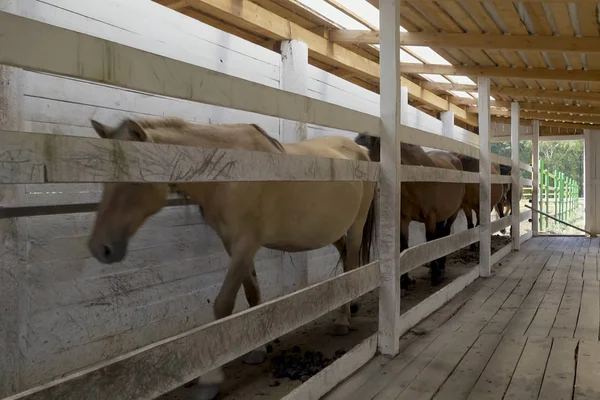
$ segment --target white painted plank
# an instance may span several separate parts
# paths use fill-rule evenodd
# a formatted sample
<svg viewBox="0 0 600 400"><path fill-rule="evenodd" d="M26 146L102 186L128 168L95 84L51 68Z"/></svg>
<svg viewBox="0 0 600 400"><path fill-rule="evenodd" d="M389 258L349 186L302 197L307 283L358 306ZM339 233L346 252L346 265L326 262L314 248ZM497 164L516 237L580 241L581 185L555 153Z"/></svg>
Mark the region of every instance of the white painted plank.
<svg viewBox="0 0 600 400"><path fill-rule="evenodd" d="M512 221L512 217L510 216L506 216L504 217L491 222L491 226L490 230L492 234L497 232L511 225Z"/></svg>
<svg viewBox="0 0 600 400"><path fill-rule="evenodd" d="M49 398L80 399L84 392L87 399L145 399L155 397L244 354L331 311L377 287L379 278L379 263L375 262L334 278L201 327L153 344L76 373L46 385L32 389L10 399L45 399ZM147 371L154 371L162 377L157 379ZM169 373L165 375L163 368L167 369ZM144 364L153 368L143 368ZM129 382L138 382L134 386Z"/></svg>
<svg viewBox="0 0 600 400"><path fill-rule="evenodd" d="M281 399L284 400L318 400L324 395L347 377L352 374L375 356L377 348L377 333L362 342L331 364L297 388Z"/></svg>
<svg viewBox="0 0 600 400"><path fill-rule="evenodd" d="M218 72L87 35L63 29L7 13L0 13L0 35L3 39L0 63L11 66L85 79L149 93L214 105L341 129L367 133L377 136L379 132L379 118L325 102L273 88ZM22 48L28 48L29 52L22 52Z"/></svg>
<svg viewBox="0 0 600 400"><path fill-rule="evenodd" d="M474 145L467 143L463 143L457 140L408 126L403 124L402 135L402 142L415 145L449 151L467 155L475 158L479 158L479 149Z"/></svg>
<svg viewBox="0 0 600 400"><path fill-rule="evenodd" d="M126 181L135 182L184 182L253 180L258 181L281 180L367 180L378 181L379 163L270 153L165 145L115 140L83 138L53 135L6 132L0 132L3 150L0 154L0 162L11 163L14 167L0 171L0 183L42 183Z"/></svg>
<svg viewBox="0 0 600 400"><path fill-rule="evenodd" d="M519 150L520 107L518 102L511 102L511 109L511 176L512 180L511 185L513 189L511 192L511 212L512 218L511 233L514 250L520 250L520 220L520 190L521 188L519 163L520 165Z"/></svg>
<svg viewBox="0 0 600 400"><path fill-rule="evenodd" d="M479 141L480 141L479 154L479 159L480 163L479 167L480 181L479 189L480 231L479 247L480 253L479 258L480 272L480 276L488 278L491 274L491 228L490 224L491 204L491 162L490 157L491 149L489 140L490 134L489 130L490 126L490 79L486 77L478 77Z"/></svg>
<svg viewBox="0 0 600 400"><path fill-rule="evenodd" d="M402 108L406 106L401 100L400 79L400 61L399 57L400 39L399 31L400 19L400 0L380 0L380 29L382 36L380 52L380 76L381 88L380 92L381 138L381 172L379 206L379 252L381 267L379 298L379 332L378 347L381 354L395 356L399 351L400 323L400 256L401 198L401 140L404 128L401 123Z"/></svg>
<svg viewBox="0 0 600 400"><path fill-rule="evenodd" d="M433 260L437 259L478 241L479 237L479 233L480 226L472 229L414 246L404 250L400 255L400 260L401 264L399 273L409 272L414 269Z"/></svg>
<svg viewBox="0 0 600 400"><path fill-rule="evenodd" d="M470 271L455 279L450 283L413 307L403 314L400 322L401 324L400 333L403 335L430 315L449 301L461 291L479 277L478 265Z"/></svg>
<svg viewBox="0 0 600 400"><path fill-rule="evenodd" d="M479 174L474 172L447 169L422 166L404 165L402 168L402 173L401 182L438 182L461 183L479 183Z"/></svg>
<svg viewBox="0 0 600 400"><path fill-rule="evenodd" d="M535 210L539 210L539 137L540 120L534 120L533 123L532 152L533 163L532 178L532 208ZM532 231L533 236L537 236L539 232L539 216L537 212L533 212L532 217Z"/></svg>

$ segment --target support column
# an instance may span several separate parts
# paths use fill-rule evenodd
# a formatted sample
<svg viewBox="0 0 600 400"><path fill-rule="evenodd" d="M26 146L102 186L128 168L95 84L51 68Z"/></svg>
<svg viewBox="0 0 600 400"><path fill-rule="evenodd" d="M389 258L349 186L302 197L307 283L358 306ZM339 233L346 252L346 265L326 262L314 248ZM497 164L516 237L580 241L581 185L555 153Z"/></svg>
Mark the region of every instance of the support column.
<svg viewBox="0 0 600 400"><path fill-rule="evenodd" d="M281 42L281 56L282 60L280 82L280 88L284 90L303 95L308 95L307 85L308 79L308 47L306 43L296 40L287 40ZM296 253L283 253L283 293L287 294L303 288L307 286L309 281L308 264L309 252L300 252ZM307 124L300 122L280 119L280 140L285 143L296 142L307 139Z"/></svg>
<svg viewBox="0 0 600 400"><path fill-rule="evenodd" d="M480 276L488 278L491 274L491 183L490 136L489 132L491 123L490 114L490 79L487 77L478 77L478 111L480 154L480 164L479 168L480 174L480 236Z"/></svg>
<svg viewBox="0 0 600 400"><path fill-rule="evenodd" d="M400 248L400 194L401 189L400 180L401 118L402 108L400 78L400 37L399 33L400 15L400 0L380 0L380 73L381 157L381 186L379 202L380 211L379 216L380 287L379 292L379 350L383 355L394 356L399 353L400 319L400 264L399 260Z"/></svg>
<svg viewBox="0 0 600 400"><path fill-rule="evenodd" d="M584 130L584 192L585 224L585 229L595 234L599 233L597 221L597 203L596 192L598 141L597 135L600 135L600 131Z"/></svg>
<svg viewBox="0 0 600 400"><path fill-rule="evenodd" d="M511 102L511 162L512 166L511 175L512 194L511 203L511 212L512 216L511 221L511 226L512 246L513 250L520 250L520 210L519 197L521 184L520 181L520 174L519 143L520 105L516 102Z"/></svg>
<svg viewBox="0 0 600 400"><path fill-rule="evenodd" d="M539 142L540 120L534 120L533 123L532 152L532 208L535 210L539 210ZM539 214L535 211L532 211L532 232L533 236L537 236L539 233Z"/></svg>
<svg viewBox="0 0 600 400"><path fill-rule="evenodd" d="M445 111L440 113L440 118L442 122L442 135L450 138L454 138L454 112L452 111Z"/></svg>
<svg viewBox="0 0 600 400"><path fill-rule="evenodd" d="M25 288L26 282L25 268L26 264L25 251L25 219L0 219L0 398L7 397L23 389L19 386L20 378L21 352L20 333L21 325L28 307L24 304L28 299ZM22 70L0 65L0 129L17 131L22 130L21 108L22 110L21 78ZM0 185L0 206L12 206L22 204L24 192L24 185ZM0 3L0 11L19 14L18 0L9 0Z"/></svg>

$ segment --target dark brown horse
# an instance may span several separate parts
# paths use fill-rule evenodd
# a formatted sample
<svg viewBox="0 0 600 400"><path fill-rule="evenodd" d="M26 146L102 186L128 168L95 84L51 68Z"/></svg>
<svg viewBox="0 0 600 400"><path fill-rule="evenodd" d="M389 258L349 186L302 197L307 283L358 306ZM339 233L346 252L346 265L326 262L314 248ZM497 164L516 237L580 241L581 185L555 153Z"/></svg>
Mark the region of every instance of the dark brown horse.
<svg viewBox="0 0 600 400"><path fill-rule="evenodd" d="M426 240L429 241L450 235L451 227L457 216L465 193L465 184L461 183L427 182L403 182L401 186L401 251L408 248L409 226L411 220L425 224L426 234ZM401 165L425 166L456 170L462 170L462 165L459 159L450 153L442 151L426 152L419 146L401 143ZM371 161L380 162L380 138L360 135L355 138L355 142L368 148ZM430 262L431 284L436 285L441 283L444 277L446 256ZM401 289L406 290L411 281L406 273L401 276Z"/></svg>
<svg viewBox="0 0 600 400"><path fill-rule="evenodd" d="M480 212L479 208L480 202L479 184L475 183L466 184L465 196L461 207L464 211L467 222L467 228L470 229L480 225ZM491 188L490 201L492 210L498 206L505 194L505 184L491 184ZM479 172L479 160L475 158L457 153L452 153L462 161L463 170L471 172ZM500 166L496 163L491 162L491 175L500 175L501 171ZM475 211L477 222L474 226L472 212ZM472 244L471 249L475 248L476 244Z"/></svg>
<svg viewBox="0 0 600 400"><path fill-rule="evenodd" d="M503 196L498 204L496 204L495 209L499 217L502 218L510 213L512 214L512 206L511 202L512 196L512 184L504 184ZM512 169L510 166L500 165L500 171L501 175L510 175ZM520 187L519 200L522 198L523 194L523 189L524 188ZM506 229L502 229L500 233L506 234Z"/></svg>

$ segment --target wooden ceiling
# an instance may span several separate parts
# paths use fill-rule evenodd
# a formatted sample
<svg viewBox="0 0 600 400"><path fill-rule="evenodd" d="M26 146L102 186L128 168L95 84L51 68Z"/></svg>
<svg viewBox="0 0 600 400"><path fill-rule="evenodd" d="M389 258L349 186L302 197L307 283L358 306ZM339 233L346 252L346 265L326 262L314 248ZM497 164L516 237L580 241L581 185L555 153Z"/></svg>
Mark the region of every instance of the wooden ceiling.
<svg viewBox="0 0 600 400"><path fill-rule="evenodd" d="M470 129L477 125L476 100L452 96L446 90L477 91L475 85L443 84L426 81L417 74L466 75L476 82L478 76L491 76L492 82L493 110L494 120L503 121L511 101L521 102L523 124L531 123L531 119L540 119L546 134L576 134L600 124L600 26L598 20L598 1L582 0L561 1L553 0L522 0L518 2L507 0L402 0L401 23L408 32L401 35L403 45L429 46L453 65L412 64L402 63L403 85L408 86L411 103L422 110L434 115L441 111L452 110L458 123ZM295 39L308 43L311 64L377 93L379 84L378 50L370 45L380 42L377 28L335 0L324 1L370 29L365 31L345 30L295 0L153 0L215 27L276 51L280 40ZM378 0L366 0L377 8Z"/></svg>

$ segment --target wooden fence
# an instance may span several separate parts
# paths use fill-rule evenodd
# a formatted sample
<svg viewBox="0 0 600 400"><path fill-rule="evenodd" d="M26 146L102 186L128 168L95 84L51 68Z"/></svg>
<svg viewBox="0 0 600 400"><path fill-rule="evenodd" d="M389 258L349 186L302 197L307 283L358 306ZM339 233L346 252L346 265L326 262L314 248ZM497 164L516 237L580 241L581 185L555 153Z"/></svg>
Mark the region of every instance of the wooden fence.
<svg viewBox="0 0 600 400"><path fill-rule="evenodd" d="M567 220L573 217L575 212L579 207L579 192L580 188L578 184L574 179L567 176L562 172L555 170L552 172L544 167L544 162L540 159L539 166L539 211L552 215L556 218L562 220ZM549 218L542 215L539 219L539 230L542 231L548 228ZM523 198L532 199L532 187L523 187Z"/></svg>
<svg viewBox="0 0 600 400"><path fill-rule="evenodd" d="M132 182L307 181L376 181L380 184L379 213L379 260L244 311L71 373L39 386L8 393L10 400L23 399L149 399L171 390L319 317L379 286L379 331L326 370L327 379L317 374L290 395L302 399L302 391L310 389L311 396L321 396L375 355L376 351L389 356L398 354L400 336L479 276L490 277L492 263L531 237L531 233L520 235L519 224L531 217L531 211L521 213L517 205L512 215L490 223L490 183L509 183L515 187L532 184L532 180L520 178L520 170L533 171L533 182L537 181L537 171L519 161L518 104L511 159L490 154L489 131L489 78L480 78L480 115L479 144L467 143L401 124L399 10L400 0L381 0L380 5L381 31L381 118L333 104L237 78L229 75L8 13L0 11L0 64L81 79L149 93L267 115L381 137L381 163L348 161L242 151L209 149L6 131L0 131L0 184ZM480 183L480 227L406 249L400 255L400 183L414 181ZM477 241L481 243L479 266L421 303L406 316L400 314L400 275ZM401 166L400 142L467 154L480 160L480 173L475 173L416 166ZM491 234L512 224L513 244L498 253L491 255ZM183 176L172 174L172 165L175 161L181 169L211 158L214 167ZM512 176L491 176L490 161L512 166ZM228 163L228 173L215 175L213 171ZM159 155L160 164L147 162L147 155ZM513 204L518 204L518 190L513 190ZM119 152L118 164L110 155Z"/></svg>

